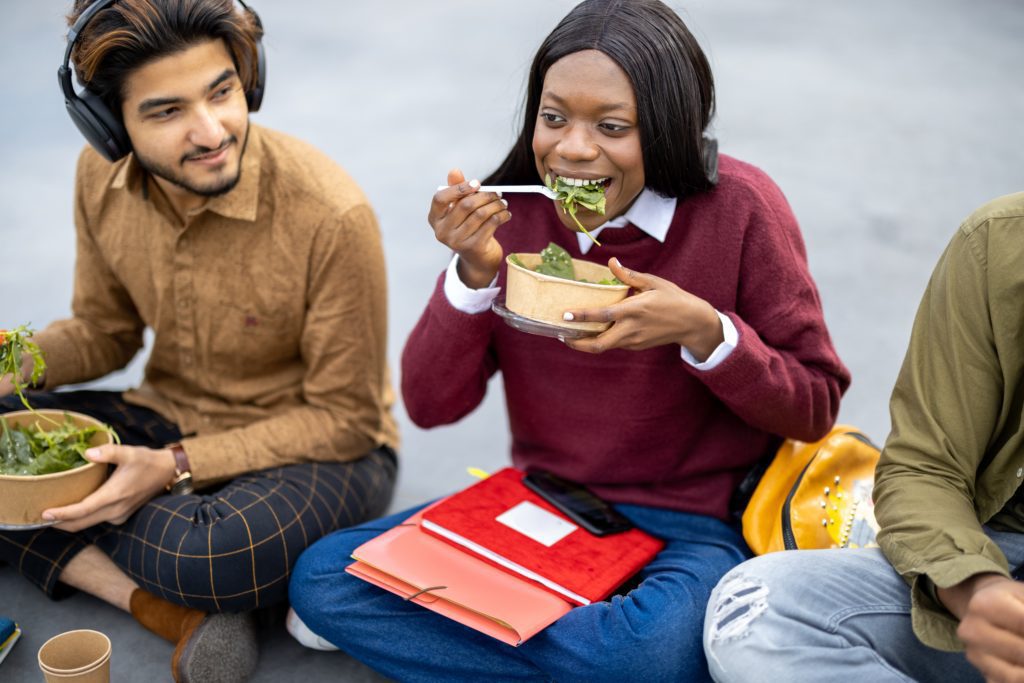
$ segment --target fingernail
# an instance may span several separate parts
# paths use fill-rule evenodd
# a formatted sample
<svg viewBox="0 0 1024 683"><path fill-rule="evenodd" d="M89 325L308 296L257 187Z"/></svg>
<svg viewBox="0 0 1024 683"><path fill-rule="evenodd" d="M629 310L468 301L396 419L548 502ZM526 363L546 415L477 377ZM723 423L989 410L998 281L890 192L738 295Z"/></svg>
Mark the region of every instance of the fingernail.
<svg viewBox="0 0 1024 683"><path fill-rule="evenodd" d="M91 459L97 457L100 453L98 449L94 448L90 448L85 451L85 456Z"/></svg>
<svg viewBox="0 0 1024 683"><path fill-rule="evenodd" d="M563 315L563 320L566 321L573 321L574 319L574 315L570 312L565 312Z"/></svg>
<svg viewBox="0 0 1024 683"><path fill-rule="evenodd" d="M501 203L507 208L508 207L508 203L507 200L503 199L500 199Z"/></svg>
<svg viewBox="0 0 1024 683"><path fill-rule="evenodd" d="M623 267L621 263L617 257L613 257L613 259L618 267Z"/></svg>
<svg viewBox="0 0 1024 683"><path fill-rule="evenodd" d="M557 335L557 339L561 342L564 343L566 342L566 338L562 335L561 334Z"/></svg>
<svg viewBox="0 0 1024 683"><path fill-rule="evenodd" d="M54 521L55 517L49 512L45 512L41 515L43 520L48 521Z"/></svg>
<svg viewBox="0 0 1024 683"><path fill-rule="evenodd" d="M474 179L469 182L469 184L473 189L477 189L480 187L480 183L478 180Z"/></svg>
<svg viewBox="0 0 1024 683"><path fill-rule="evenodd" d="M500 199L503 195L504 194L500 191L495 192ZM507 203L506 204L507 206Z"/></svg>

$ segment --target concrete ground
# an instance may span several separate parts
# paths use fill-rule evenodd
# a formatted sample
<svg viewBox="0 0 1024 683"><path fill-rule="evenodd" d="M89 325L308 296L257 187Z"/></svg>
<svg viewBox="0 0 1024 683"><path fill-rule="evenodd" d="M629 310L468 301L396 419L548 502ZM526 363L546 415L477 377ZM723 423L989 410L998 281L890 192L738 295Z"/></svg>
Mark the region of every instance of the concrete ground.
<svg viewBox="0 0 1024 683"><path fill-rule="evenodd" d="M833 338L855 378L839 417L883 441L889 428L887 400L901 361L918 299L939 253L964 215L993 196L1024 190L1024 5L1017 0L865 0L839 3L814 0L697 0L674 3L709 54L717 79L719 115L714 126L723 151L765 168L784 190L800 220ZM348 4L322 0L262 1L255 4L267 29L268 95L254 121L301 136L327 151L359 180L378 210L387 252L390 283L390 358L395 372L402 345L448 256L434 240L425 219L430 195L455 165L480 178L493 168L513 139L526 68L539 42L574 3L566 0L519 0L514 3L396 0ZM74 254L71 202L74 161L83 142L64 112L54 73L63 51L61 15L71 2L5 2L0 27L0 131L0 245L1 328L29 321L38 328L68 314ZM113 680L167 680L171 647L135 626L130 618L84 595L51 604L7 567L0 570L0 612L19 621L26 634L0 669L3 681L39 680L34 653L49 636L69 628L96 627L113 637ZM403 462L395 509L467 484L466 467L496 468L507 461L507 425L497 379L485 404L460 424L427 432L411 426L400 403L395 409L403 429ZM380 677L343 654L306 651L290 641L279 622L263 628L265 644L256 681L375 681ZM124 388L139 380L143 358L98 384Z"/></svg>

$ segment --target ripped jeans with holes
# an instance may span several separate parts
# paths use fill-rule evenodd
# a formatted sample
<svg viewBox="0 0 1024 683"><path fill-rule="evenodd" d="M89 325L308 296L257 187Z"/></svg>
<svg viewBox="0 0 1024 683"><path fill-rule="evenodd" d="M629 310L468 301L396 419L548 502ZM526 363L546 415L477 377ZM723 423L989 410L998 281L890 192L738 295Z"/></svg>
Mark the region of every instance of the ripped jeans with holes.
<svg viewBox="0 0 1024 683"><path fill-rule="evenodd" d="M835 682L982 681L981 675L961 653L942 652L923 645L912 632L910 589L878 549L775 552L749 560L727 573L711 594L704 625L704 645L712 678L721 683L773 681L826 683ZM1012 567L1024 562L1024 534L1003 533L986 530L1007 556Z"/></svg>

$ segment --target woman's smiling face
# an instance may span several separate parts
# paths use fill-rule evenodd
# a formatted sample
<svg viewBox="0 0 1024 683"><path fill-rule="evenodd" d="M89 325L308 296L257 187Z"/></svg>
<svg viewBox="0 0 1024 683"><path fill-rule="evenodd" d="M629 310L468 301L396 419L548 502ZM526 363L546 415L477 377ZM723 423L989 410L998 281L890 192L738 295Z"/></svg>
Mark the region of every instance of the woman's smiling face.
<svg viewBox="0 0 1024 683"><path fill-rule="evenodd" d="M600 215L580 207L576 217L589 230L624 213L646 185L635 97L631 83L623 70L605 54L596 50L586 50L567 55L553 64L545 75L532 147L539 176L561 177L567 180L603 180L606 192L606 214ZM575 231L579 230L570 217L559 208L558 214L564 225Z"/></svg>

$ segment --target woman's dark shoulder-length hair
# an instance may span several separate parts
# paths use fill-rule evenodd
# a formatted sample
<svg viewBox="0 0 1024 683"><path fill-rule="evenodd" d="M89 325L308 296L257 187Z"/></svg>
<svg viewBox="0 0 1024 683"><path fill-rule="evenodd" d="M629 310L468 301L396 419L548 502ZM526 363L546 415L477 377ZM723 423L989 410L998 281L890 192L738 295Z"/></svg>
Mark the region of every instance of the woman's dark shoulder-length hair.
<svg viewBox="0 0 1024 683"><path fill-rule="evenodd" d="M639 128L647 187L665 196L680 197L709 189L713 186L715 159L705 157L714 155L714 141L707 141L702 137L714 113L714 83L709 63L696 40L675 12L658 0L586 0L572 10L543 41L532 63L527 89L522 130L512 149L502 164L485 182L490 183L537 183L537 174L532 147L543 83L547 70L560 59L575 52L594 49L606 54L626 73L632 84L637 103Z"/></svg>

